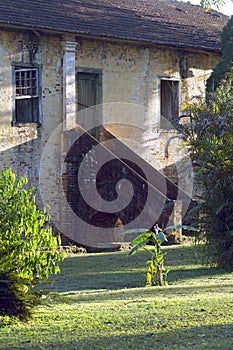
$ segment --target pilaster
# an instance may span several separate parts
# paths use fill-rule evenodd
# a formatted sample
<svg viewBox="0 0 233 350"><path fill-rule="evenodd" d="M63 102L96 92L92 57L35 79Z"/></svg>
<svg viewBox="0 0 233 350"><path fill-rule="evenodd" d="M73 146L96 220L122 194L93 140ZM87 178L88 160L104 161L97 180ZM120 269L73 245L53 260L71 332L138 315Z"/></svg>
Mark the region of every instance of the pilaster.
<svg viewBox="0 0 233 350"><path fill-rule="evenodd" d="M76 122L76 102L75 69L75 56L76 44L74 35L73 36L65 37L62 42L63 54L63 119L65 130L70 130L75 126Z"/></svg>

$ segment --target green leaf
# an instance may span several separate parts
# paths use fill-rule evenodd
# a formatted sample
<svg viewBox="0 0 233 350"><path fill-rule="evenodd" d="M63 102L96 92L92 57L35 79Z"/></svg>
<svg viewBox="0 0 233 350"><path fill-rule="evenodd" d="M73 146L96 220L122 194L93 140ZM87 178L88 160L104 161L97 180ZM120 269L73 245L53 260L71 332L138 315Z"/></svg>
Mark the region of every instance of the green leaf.
<svg viewBox="0 0 233 350"><path fill-rule="evenodd" d="M199 231L199 229L192 226L184 225L173 225L175 226L170 226L165 228L164 231L170 229L177 229L181 228L186 230L195 231Z"/></svg>
<svg viewBox="0 0 233 350"><path fill-rule="evenodd" d="M167 239L166 235L162 232L158 232L156 235L156 238L162 242L167 241Z"/></svg>
<svg viewBox="0 0 233 350"><path fill-rule="evenodd" d="M231 236L233 236L233 230L229 230L231 231L226 231L226 235L227 234Z"/></svg>
<svg viewBox="0 0 233 350"><path fill-rule="evenodd" d="M144 245L143 249L153 256L154 253L153 252L151 249L145 246Z"/></svg>
<svg viewBox="0 0 233 350"><path fill-rule="evenodd" d="M217 216L220 212L221 212L223 208L227 206L227 203L224 203L218 207L215 212Z"/></svg>
<svg viewBox="0 0 233 350"><path fill-rule="evenodd" d="M149 230L145 228L133 228L135 229L130 229L122 231L119 231L118 233L119 235L130 234L141 233L146 232L148 231L149 233Z"/></svg>
<svg viewBox="0 0 233 350"><path fill-rule="evenodd" d="M152 232L150 231L147 232L142 234L136 237L131 243L132 247L133 246L141 242L147 241L148 239L152 234Z"/></svg>
<svg viewBox="0 0 233 350"><path fill-rule="evenodd" d="M136 245L130 250L129 255L131 256L135 254L138 250L146 244L147 240L143 241Z"/></svg>

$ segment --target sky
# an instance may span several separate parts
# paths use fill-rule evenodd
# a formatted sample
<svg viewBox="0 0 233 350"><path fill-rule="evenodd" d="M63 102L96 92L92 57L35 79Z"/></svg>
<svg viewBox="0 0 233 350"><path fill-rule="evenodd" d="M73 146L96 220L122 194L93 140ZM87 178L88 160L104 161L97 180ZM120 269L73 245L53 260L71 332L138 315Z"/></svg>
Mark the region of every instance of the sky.
<svg viewBox="0 0 233 350"><path fill-rule="evenodd" d="M222 7L220 11L226 14L227 15L233 15L233 1L228 0L227 2L226 0L226 5ZM200 0L181 0L185 2L187 2L188 1L193 4L200 4Z"/></svg>

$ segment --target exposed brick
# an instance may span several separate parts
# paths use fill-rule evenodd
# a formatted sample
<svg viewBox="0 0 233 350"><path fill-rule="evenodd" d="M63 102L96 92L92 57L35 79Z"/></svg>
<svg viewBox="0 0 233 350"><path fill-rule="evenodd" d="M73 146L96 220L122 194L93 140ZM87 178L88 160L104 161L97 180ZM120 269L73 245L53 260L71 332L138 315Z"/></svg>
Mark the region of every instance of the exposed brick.
<svg viewBox="0 0 233 350"><path fill-rule="evenodd" d="M142 108L149 108L150 112L136 115L127 113L122 116L115 110L112 115L104 116L104 123L109 124L108 130L121 139L123 135L127 144L150 164L161 171L165 169L165 175L175 179L175 175L171 169L174 163L180 165L183 170L178 173L180 179L189 185L189 176L188 167L182 162L186 155L185 150L181 148L182 140L175 138L170 141L167 157L165 153L167 142L175 135L174 131L157 131L160 118L160 77L178 79L181 85L181 104L190 101L195 95L204 96L205 90L205 82L215 64L219 59L218 55L208 55L204 53L181 50L169 48L137 46L115 43L86 40L77 40L75 63L76 67L96 68L103 71L103 103L114 102L133 103ZM62 81L63 39L60 35L41 33L37 40L37 51L34 57L34 62L42 64L43 120L42 126L38 127L34 124L28 124L24 126L12 126L12 62L26 62L30 61L29 52L31 35L28 31L0 30L0 91L1 95L0 106L0 168L10 167L18 174L25 174L37 191L39 204L41 205L38 180L39 176L41 155L50 136L63 119L63 94ZM144 127L146 131L143 135L134 129L113 125L114 121L127 123ZM69 221L67 214L60 211L59 199L54 205L57 209L57 215L63 215ZM185 58L186 64L186 74L180 67ZM57 184L55 183L51 185L50 191L57 191ZM62 140L57 140L58 150L62 150ZM47 159L48 165L54 155L48 155ZM71 99L71 104L76 102ZM57 193L58 199L61 193ZM56 175L51 173L51 177Z"/></svg>

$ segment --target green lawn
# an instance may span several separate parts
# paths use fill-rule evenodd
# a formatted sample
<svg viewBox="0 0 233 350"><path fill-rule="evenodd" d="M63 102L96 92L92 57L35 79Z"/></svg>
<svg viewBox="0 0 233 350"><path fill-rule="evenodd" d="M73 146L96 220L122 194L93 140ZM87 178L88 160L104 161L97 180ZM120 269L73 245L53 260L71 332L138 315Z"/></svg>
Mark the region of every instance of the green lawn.
<svg viewBox="0 0 233 350"><path fill-rule="evenodd" d="M233 350L233 274L229 272L207 267L200 264L201 260L198 249L190 246L174 246L162 248L167 252L166 261L170 271L168 275L169 286L145 288L145 262L147 257L144 252L129 258L127 252L104 253L80 255L67 257L61 265L61 274L55 278L54 282L43 286L43 290L48 292L43 305L39 306L33 320L28 323L13 322L6 318L0 317L0 349L62 349L67 350L71 349L86 350L98 349L107 350L117 349L121 350L162 349L174 350L179 349L213 350L217 349L228 350Z"/></svg>

